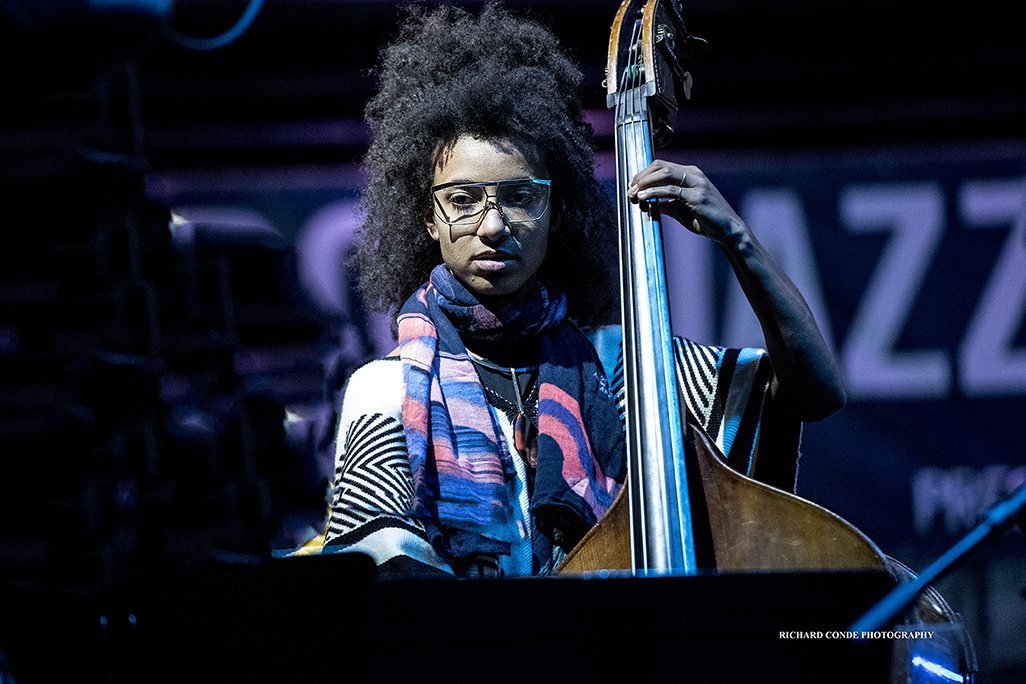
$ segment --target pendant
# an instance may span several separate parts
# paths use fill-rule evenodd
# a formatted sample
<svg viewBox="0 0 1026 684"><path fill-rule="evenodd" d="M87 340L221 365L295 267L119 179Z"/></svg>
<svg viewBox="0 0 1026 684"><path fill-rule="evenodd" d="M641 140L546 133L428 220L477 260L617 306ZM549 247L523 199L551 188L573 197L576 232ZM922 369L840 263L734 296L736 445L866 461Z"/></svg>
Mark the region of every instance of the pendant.
<svg viewBox="0 0 1026 684"><path fill-rule="evenodd" d="M514 421L514 445L518 452L527 464L532 468L537 468L537 459L538 443L535 424L523 413L519 412Z"/></svg>

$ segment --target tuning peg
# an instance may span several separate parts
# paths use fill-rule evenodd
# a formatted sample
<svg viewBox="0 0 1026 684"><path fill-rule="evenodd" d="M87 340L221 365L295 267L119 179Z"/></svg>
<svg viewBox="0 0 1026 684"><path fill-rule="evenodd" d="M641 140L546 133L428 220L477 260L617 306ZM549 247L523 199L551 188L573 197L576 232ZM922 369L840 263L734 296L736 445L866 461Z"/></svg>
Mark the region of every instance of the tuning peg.
<svg viewBox="0 0 1026 684"><path fill-rule="evenodd" d="M693 82L690 72L682 71L678 65L676 69L680 78L682 88L684 93L685 99L690 99Z"/></svg>

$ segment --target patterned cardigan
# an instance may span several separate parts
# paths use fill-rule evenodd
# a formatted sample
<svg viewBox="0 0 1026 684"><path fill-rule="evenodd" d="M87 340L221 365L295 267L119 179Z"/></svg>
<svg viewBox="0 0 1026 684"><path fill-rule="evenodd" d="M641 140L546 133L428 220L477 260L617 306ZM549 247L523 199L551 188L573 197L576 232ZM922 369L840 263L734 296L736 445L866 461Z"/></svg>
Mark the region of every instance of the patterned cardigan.
<svg viewBox="0 0 1026 684"><path fill-rule="evenodd" d="M375 359L357 370L347 383L338 431L331 511L323 541L323 552L350 551L370 554L382 574L431 573L453 573L446 561L429 545L422 523L408 514L413 495L412 477L407 457L401 410L403 398L402 365L398 358ZM771 365L765 352L757 349L731 349L699 345L676 337L674 350L679 385L688 408L714 439L733 468L773 486L790 491L794 489L801 424L776 415L767 399ZM619 329L610 328L592 337L606 367L614 366L611 384L617 395L622 417L623 400ZM528 523L530 516L523 472L508 486L515 518ZM510 558L501 559L502 575L530 574L530 550L514 548ZM512 444L512 426L503 411L491 407L495 422Z"/></svg>

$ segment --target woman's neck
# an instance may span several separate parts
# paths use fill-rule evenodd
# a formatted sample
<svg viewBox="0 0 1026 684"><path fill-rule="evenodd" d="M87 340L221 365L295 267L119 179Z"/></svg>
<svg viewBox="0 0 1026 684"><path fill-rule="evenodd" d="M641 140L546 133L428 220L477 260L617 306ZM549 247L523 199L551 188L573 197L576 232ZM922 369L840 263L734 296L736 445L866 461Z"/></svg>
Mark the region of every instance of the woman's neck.
<svg viewBox="0 0 1026 684"><path fill-rule="evenodd" d="M539 344L537 340L510 345L491 343L478 340L464 340L465 344L469 353L480 359L505 368L523 368L537 365L538 361Z"/></svg>

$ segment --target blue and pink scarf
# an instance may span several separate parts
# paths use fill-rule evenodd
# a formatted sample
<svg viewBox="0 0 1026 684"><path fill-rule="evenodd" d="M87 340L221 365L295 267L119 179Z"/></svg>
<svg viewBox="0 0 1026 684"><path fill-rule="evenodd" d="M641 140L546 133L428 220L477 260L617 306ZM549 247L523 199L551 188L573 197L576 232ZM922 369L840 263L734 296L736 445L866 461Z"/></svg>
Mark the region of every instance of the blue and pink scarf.
<svg viewBox="0 0 1026 684"><path fill-rule="evenodd" d="M539 344L538 456L531 510L537 526L546 534L534 534L535 572L551 553L551 537L576 540L605 514L623 484L626 470L623 431L606 378L595 351L583 334L566 318L566 297L557 285L539 283L532 293L487 309L443 265L434 269L427 284L410 297L399 314L398 329L405 389L402 412L415 490L413 514L424 522L435 548L449 559L471 558L476 555L508 553L517 533L505 483L516 476L510 448L493 418L479 377L463 343L466 337L510 346L536 339Z"/></svg>

